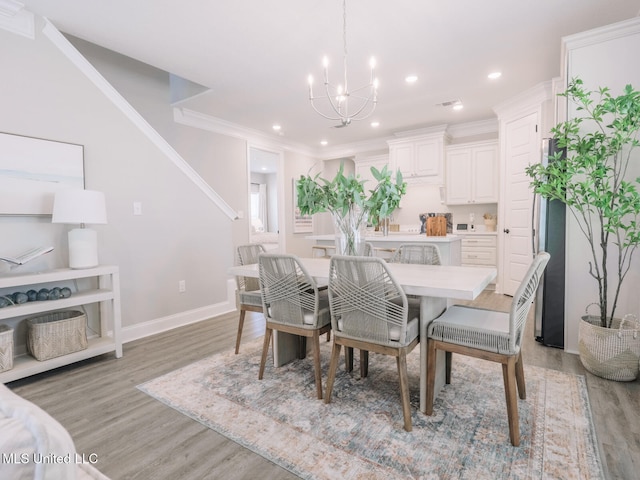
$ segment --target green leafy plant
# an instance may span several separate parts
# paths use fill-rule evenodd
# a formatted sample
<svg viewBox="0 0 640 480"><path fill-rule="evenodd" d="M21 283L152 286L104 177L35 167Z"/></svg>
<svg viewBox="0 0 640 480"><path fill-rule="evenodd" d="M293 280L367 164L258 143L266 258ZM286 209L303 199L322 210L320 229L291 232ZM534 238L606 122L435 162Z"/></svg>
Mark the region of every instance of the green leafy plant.
<svg viewBox="0 0 640 480"><path fill-rule="evenodd" d="M352 233L364 222L369 220L376 225L380 219L387 217L398 207L402 197L406 192L406 184L403 180L401 172L397 171L394 182L386 164L381 171L371 166L371 172L374 178L378 182L373 190L369 190L369 196L365 192L364 181L352 175L344 176L344 165L341 164L336 176L330 181L319 176L312 177L308 174L300 177L296 184L298 207L301 213L305 215L323 212L330 212L333 216L337 226L347 237L347 251L355 254L355 239Z"/></svg>
<svg viewBox="0 0 640 480"><path fill-rule="evenodd" d="M344 176L344 165L341 164L336 176L330 181L320 177L318 173L314 178L308 174L300 177L296 184L298 200L298 206L302 214L313 214L326 211L340 216L344 216L355 208L359 209L363 215L367 215L374 225L381 218L388 217L399 205L401 198L406 192L406 184L403 180L401 172L397 171L394 182L386 164L381 171L371 166L371 173L378 183L374 189L369 191L369 196L367 197L364 188L364 181L351 175Z"/></svg>
<svg viewBox="0 0 640 480"><path fill-rule="evenodd" d="M622 284L630 268L633 255L640 242L640 197L638 190L640 178L630 179L628 173L633 151L639 145L638 134L640 127L640 93L628 84L621 95L614 97L607 88L600 88L597 92L584 90L582 79L573 79L563 96L575 103L581 115L557 125L552 131L561 151L554 156L547 166L540 164L530 165L525 172L531 177L533 190L543 197L565 202L590 246L589 273L597 282L599 294L600 326L609 328L615 314ZM609 254L616 256L615 269L610 272Z"/></svg>

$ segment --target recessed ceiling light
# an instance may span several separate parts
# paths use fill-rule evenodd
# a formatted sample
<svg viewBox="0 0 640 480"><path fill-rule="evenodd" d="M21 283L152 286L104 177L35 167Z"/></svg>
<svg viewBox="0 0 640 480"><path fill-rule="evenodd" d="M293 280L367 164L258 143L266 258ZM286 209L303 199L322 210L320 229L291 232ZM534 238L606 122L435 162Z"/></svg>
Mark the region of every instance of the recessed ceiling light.
<svg viewBox="0 0 640 480"><path fill-rule="evenodd" d="M501 77L502 73L500 72L493 72L489 74L488 73L488 78L491 79L497 79Z"/></svg>
<svg viewBox="0 0 640 480"><path fill-rule="evenodd" d="M458 111L463 109L463 105L462 103L458 103L452 106L453 110Z"/></svg>
<svg viewBox="0 0 640 480"><path fill-rule="evenodd" d="M374 128L378 127L381 124L377 121L373 121L372 123L371 121L371 126Z"/></svg>
<svg viewBox="0 0 640 480"><path fill-rule="evenodd" d="M406 82L410 84L415 83L418 79L417 75L415 75L411 74L413 75L408 75L405 79Z"/></svg>
<svg viewBox="0 0 640 480"><path fill-rule="evenodd" d="M323 140L320 142L322 146L325 146L329 143L325 140Z"/></svg>
<svg viewBox="0 0 640 480"><path fill-rule="evenodd" d="M268 168L264 166L262 167L261 168L262 171L266 171L267 169Z"/></svg>
<svg viewBox="0 0 640 480"><path fill-rule="evenodd" d="M272 128L276 131L280 131L281 130L281 126L277 124L274 124Z"/></svg>

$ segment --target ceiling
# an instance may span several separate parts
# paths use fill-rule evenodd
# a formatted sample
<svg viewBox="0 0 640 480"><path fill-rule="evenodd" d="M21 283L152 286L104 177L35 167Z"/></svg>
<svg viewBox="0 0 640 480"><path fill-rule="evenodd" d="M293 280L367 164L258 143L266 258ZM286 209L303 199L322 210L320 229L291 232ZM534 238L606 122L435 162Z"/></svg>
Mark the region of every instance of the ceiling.
<svg viewBox="0 0 640 480"><path fill-rule="evenodd" d="M546 0L524 1L502 0L347 0L347 35L349 82L352 88L368 82L370 56L376 56L379 82L378 107L371 118L342 128L332 128L337 122L323 119L309 106L307 76L322 77L322 56L330 57L330 77L342 76L342 0L183 0L21 0L30 10L47 18L61 31L128 56L207 87L207 92L181 102L180 106L289 142L319 149L367 141L404 131L437 125L472 122L494 117L492 108L538 84L560 75L561 37L631 18L639 14L638 0ZM436 105L458 99L465 105L459 112ZM502 71L502 78L492 81L486 76L492 71ZM412 86L404 81L409 73L420 77ZM279 135L271 129L276 123L283 127ZM372 129L370 120L380 121L380 126ZM328 142L326 147L319 146L322 139Z"/></svg>

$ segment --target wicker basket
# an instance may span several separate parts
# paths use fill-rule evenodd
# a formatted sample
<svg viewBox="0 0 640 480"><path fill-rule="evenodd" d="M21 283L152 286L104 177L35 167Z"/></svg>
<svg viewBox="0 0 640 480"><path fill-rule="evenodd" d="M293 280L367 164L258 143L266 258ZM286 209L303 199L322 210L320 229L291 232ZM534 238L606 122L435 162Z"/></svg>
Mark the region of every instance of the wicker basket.
<svg viewBox="0 0 640 480"><path fill-rule="evenodd" d="M0 372L4 372L13 368L13 329L4 324L0 326Z"/></svg>
<svg viewBox="0 0 640 480"><path fill-rule="evenodd" d="M42 361L86 349L87 345L86 326L86 315L79 311L62 311L49 313L45 315L31 318L27 320L27 349L37 360Z"/></svg>
<svg viewBox="0 0 640 480"><path fill-rule="evenodd" d="M635 320L634 315L627 315L622 319L613 318L611 328L600 327L600 316L586 314L581 320L579 330L579 353L582 364L589 372L606 379L620 381L632 381L637 378L640 367L640 324Z"/></svg>

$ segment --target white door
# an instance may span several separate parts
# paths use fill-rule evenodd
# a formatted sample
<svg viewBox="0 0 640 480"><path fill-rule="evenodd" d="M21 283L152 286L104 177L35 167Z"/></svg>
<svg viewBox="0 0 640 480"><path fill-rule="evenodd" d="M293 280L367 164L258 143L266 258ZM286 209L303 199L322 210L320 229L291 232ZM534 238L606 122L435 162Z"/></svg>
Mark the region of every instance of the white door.
<svg viewBox="0 0 640 480"><path fill-rule="evenodd" d="M504 219L501 223L503 243L502 255L503 273L503 281L502 292L508 295L514 295L532 260L532 210L533 194L530 185L530 178L524 173L527 166L540 161L540 148L541 142L537 131L538 113L534 113L505 124L504 183L505 181Z"/></svg>

